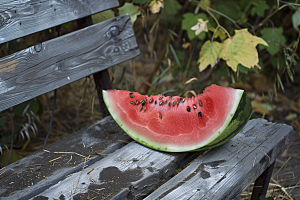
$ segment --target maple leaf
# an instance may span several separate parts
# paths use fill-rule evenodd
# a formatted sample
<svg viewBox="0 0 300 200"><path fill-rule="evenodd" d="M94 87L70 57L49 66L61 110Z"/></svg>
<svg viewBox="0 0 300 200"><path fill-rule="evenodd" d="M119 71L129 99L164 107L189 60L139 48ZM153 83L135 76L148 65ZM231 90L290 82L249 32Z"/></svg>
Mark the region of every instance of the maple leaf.
<svg viewBox="0 0 300 200"><path fill-rule="evenodd" d="M225 60L228 66L232 68L232 70L236 72L239 63L248 68L254 68L254 66L260 67L258 64L259 61L258 54L256 47L258 44L262 44L266 46L268 46L268 44L262 38L255 36L254 36L247 31L247 29L244 29L240 30L235 30L235 35L232 37L225 40L221 48L220 52L219 57Z"/></svg>
<svg viewBox="0 0 300 200"><path fill-rule="evenodd" d="M164 0L154 0L152 1L151 1L149 5L150 9L150 11L154 14L159 12L162 7L163 9L164 5Z"/></svg>
<svg viewBox="0 0 300 200"><path fill-rule="evenodd" d="M198 21L196 25L192 27L191 26L191 30L195 30L196 31L195 35L199 35L200 33L204 31L207 32L208 30L207 26L208 20L204 21L202 20L204 19L199 18L201 19L197 19Z"/></svg>
<svg viewBox="0 0 300 200"><path fill-rule="evenodd" d="M213 68L219 56L220 48L221 50L222 44L220 43L215 41L211 43L209 40L205 42L202 47L199 55L199 59L196 63L200 63L199 68L200 72L204 70L205 70L210 64Z"/></svg>

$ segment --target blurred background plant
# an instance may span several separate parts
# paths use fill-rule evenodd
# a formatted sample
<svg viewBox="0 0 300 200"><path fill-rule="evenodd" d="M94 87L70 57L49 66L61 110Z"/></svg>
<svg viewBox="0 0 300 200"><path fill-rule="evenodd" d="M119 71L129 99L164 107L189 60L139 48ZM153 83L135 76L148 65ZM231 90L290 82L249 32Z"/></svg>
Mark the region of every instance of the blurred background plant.
<svg viewBox="0 0 300 200"><path fill-rule="evenodd" d="M205 87L213 83L225 86L244 89L250 97L254 111L253 118L261 117L266 118L270 121L283 122L292 125L296 130L300 131L300 72L299 53L300 23L300 5L297 0L271 0L267 1L261 0L240 1L230 0L119 0L121 7L92 15L92 21L97 23L129 12L141 51L141 56L133 60L120 64L109 69L113 88L131 90L150 95L155 94L192 96L203 91ZM2 156L1 164L5 165L41 147L50 119L53 96L51 92L0 113L0 149ZM49 141L52 142L100 119L101 116L92 78L87 78L58 89L58 98L53 125ZM28 47L70 32L78 29L75 21L46 30L39 35L35 34L0 45L0 58ZM39 142L35 142L29 139L36 138ZM20 149L15 155L13 149Z"/></svg>

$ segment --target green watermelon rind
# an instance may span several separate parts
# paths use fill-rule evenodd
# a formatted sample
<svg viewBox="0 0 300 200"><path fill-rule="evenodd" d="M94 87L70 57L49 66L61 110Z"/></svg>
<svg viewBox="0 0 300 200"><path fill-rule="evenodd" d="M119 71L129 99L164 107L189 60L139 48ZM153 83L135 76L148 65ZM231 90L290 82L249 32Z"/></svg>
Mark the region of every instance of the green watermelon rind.
<svg viewBox="0 0 300 200"><path fill-rule="evenodd" d="M232 108L227 118L221 127L209 138L205 141L199 144L192 147L184 147L176 146L168 147L140 137L138 133L134 133L134 131L131 131L129 127L119 120L117 115L115 114L109 99L106 95L106 91L103 89L103 99L110 113L118 125L132 138L136 141L150 148L162 151L171 152L177 152L198 151L213 148L223 144L229 140L233 137L245 126L249 119L252 113L252 108L251 103L246 93L242 90L236 90L235 93L236 98Z"/></svg>
<svg viewBox="0 0 300 200"><path fill-rule="evenodd" d="M193 151L197 151L209 149L219 146L227 142L228 141L242 130L249 120L252 114L252 107L251 102L246 93L243 90L242 96L240 99L238 106L233 116L229 122L225 129L222 132L219 137L216 138L212 141L206 145Z"/></svg>

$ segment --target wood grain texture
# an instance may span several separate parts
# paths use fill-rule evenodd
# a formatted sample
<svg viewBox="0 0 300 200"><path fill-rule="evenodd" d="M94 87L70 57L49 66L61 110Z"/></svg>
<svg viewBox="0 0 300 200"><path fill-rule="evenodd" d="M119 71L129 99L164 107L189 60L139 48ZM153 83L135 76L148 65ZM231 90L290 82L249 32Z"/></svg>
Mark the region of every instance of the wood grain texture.
<svg viewBox="0 0 300 200"><path fill-rule="evenodd" d="M46 147L47 152L40 150L22 159L7 166L0 173L0 199L11 199L15 200L22 199L28 199L51 187L68 176L79 171L81 171L85 160L83 157L73 154L61 153L57 154L53 152L75 152L87 157L90 156L91 160L86 161L85 165L88 166L102 159L106 155L111 153L125 145L124 141L131 141L130 137L119 127L111 117L107 117L96 123L88 127L70 135ZM103 156L95 154L96 150L99 154L103 154ZM49 161L56 159L55 161L49 162Z"/></svg>
<svg viewBox="0 0 300 200"><path fill-rule="evenodd" d="M108 69L106 69L99 72L94 73L93 76L97 92L100 108L102 115L103 118L109 116L110 114L105 104L103 99L102 90L112 89L112 87L109 74ZM91 16L88 16L88 17L77 20L76 21L79 28L84 28L88 26L93 24Z"/></svg>
<svg viewBox="0 0 300 200"><path fill-rule="evenodd" d="M138 143L133 142L121 148L98 162L88 166L81 172L75 173L31 199L45 198L52 199L58 199L58 198L79 200L80 199L118 199L122 200L129 199L143 199L152 189L160 184L164 180L173 174L181 165L190 161L194 158L195 155L200 155L200 152L192 153L168 153L155 151ZM74 186L72 189L72 183L76 183L80 177L80 180L76 190ZM94 170L89 173L88 172L92 169Z"/></svg>
<svg viewBox="0 0 300 200"><path fill-rule="evenodd" d="M68 34L26 49L16 53L0 59L0 72L4 68L10 71L0 73L0 111L4 110L15 105L50 91L94 73L108 68L117 64L133 58L140 54L131 23L129 15L123 15ZM8 62L12 63L12 66L7 64Z"/></svg>
<svg viewBox="0 0 300 200"><path fill-rule="evenodd" d="M4 43L11 40L15 39L37 32L74 20L78 19L118 6L118 0L46 0L41 0L19 1L11 0L0 0L0 43Z"/></svg>
<svg viewBox="0 0 300 200"><path fill-rule="evenodd" d="M275 161L276 157L284 151L287 147L291 145L295 135L295 133L291 126L283 124L278 124L270 123L262 119L256 119L248 122L242 131L224 145L213 149L195 161L180 173L149 195L146 199L198 199L205 200L209 199L218 200L235 199L272 163Z"/></svg>

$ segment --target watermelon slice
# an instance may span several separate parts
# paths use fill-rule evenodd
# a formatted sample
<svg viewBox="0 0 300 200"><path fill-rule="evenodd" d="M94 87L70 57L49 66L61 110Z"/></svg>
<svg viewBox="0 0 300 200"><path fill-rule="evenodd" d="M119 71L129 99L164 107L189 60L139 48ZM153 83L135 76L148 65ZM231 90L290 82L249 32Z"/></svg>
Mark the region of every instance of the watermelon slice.
<svg viewBox="0 0 300 200"><path fill-rule="evenodd" d="M177 96L170 97L161 95L153 96L142 95L136 92L132 92L121 90L103 90L103 98L106 105L113 118L128 135L138 142L148 147L162 151L173 152L179 152L201 150L212 148L220 145L226 142L239 132L244 126L250 118L252 111L251 103L246 93L242 90L219 86L215 85L211 85L205 89L203 93L191 98L185 98Z"/></svg>

